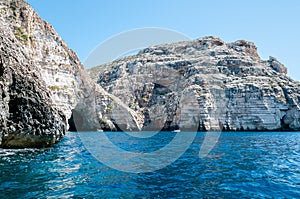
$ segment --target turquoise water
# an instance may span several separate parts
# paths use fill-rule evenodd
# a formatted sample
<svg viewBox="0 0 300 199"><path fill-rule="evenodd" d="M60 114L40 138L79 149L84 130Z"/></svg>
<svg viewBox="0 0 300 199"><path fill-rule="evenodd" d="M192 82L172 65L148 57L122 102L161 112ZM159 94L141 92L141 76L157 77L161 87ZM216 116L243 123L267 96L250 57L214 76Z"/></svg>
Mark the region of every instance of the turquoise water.
<svg viewBox="0 0 300 199"><path fill-rule="evenodd" d="M222 133L216 145L207 157L199 159L199 150L204 138L205 133L198 133L193 143L180 159L165 168L151 173L135 174L118 171L110 168L96 160L84 147L77 133L68 133L64 139L53 148L36 150L6 150L0 149L0 198L299 198L300 194L300 133L258 132L254 133ZM139 139L135 140L123 133L110 133L109 138L117 145L127 150L150 152L156 150L165 145L174 137L174 133L166 133L149 138L143 142Z"/></svg>

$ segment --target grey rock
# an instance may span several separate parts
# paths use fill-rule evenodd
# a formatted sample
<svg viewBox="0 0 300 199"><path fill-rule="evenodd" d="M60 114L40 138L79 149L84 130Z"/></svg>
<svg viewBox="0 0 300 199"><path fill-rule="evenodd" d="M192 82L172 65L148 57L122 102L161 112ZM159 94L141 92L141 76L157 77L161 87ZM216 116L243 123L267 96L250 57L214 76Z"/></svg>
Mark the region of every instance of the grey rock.
<svg viewBox="0 0 300 199"><path fill-rule="evenodd" d="M0 115L0 147L13 148L36 147L45 147L50 146L59 141L64 135L69 128L68 119L71 118L72 112L79 112L84 121L77 125L80 130L99 129L101 118L98 117L94 104L96 86L85 73L82 65L74 52L68 48L66 44L55 31L51 25L41 19L35 11L24 0L0 0Z"/></svg>
<svg viewBox="0 0 300 199"><path fill-rule="evenodd" d="M300 84L286 76L287 68L276 59L272 57L267 61L261 59L258 54L254 43L242 40L231 43L226 43L219 38L210 36L190 41L154 46L142 50L136 55L127 57L90 69L89 74L93 80L103 87L107 92L119 99L130 109L131 115L135 115L136 119L131 120L139 130L172 130L180 128L182 130L237 130L241 131L254 130L300 130L299 114ZM106 117L116 125L114 118L119 116L117 114L113 115L103 112L101 116Z"/></svg>
<svg viewBox="0 0 300 199"><path fill-rule="evenodd" d="M47 90L46 86L39 81L39 74L35 69L30 59L28 59L28 55L24 50L23 45L16 40L13 33L8 31L3 31L3 27L7 26L0 20L1 27L0 32L0 89L0 147L13 148L38 147L45 147L50 146L59 141L64 135L67 124L65 123L66 119L65 115L62 112L51 105L51 96L45 91Z"/></svg>
<svg viewBox="0 0 300 199"><path fill-rule="evenodd" d="M251 42L240 40L229 44L216 37L205 37L197 40L149 47L141 51L137 55L128 57L91 69L86 73L75 53L69 49L50 24L42 20L34 10L23 0L0 0L0 148L46 147L51 146L61 140L70 125L80 131L95 130L115 131L164 130L200 131L211 130L300 130L299 89L300 84L286 76L287 68L273 57L266 61L259 57L256 46Z"/></svg>
<svg viewBox="0 0 300 199"><path fill-rule="evenodd" d="M269 56L269 60L268 61L270 65L270 67L274 69L276 71L280 73L288 74L287 73L287 68L282 64L275 58L271 56Z"/></svg>

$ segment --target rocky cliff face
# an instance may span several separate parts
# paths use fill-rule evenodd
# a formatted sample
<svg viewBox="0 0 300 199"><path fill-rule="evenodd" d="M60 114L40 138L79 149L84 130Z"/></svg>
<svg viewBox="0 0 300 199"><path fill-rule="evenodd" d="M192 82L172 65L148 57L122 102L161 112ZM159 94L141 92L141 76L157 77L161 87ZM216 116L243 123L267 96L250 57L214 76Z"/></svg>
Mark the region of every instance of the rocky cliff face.
<svg viewBox="0 0 300 199"><path fill-rule="evenodd" d="M192 41L150 47L141 51L138 55L129 57L93 69L88 72L94 81L90 80L74 52L70 50L50 25L41 19L29 5L22 0L0 0L0 147L13 148L36 147L46 147L58 142L69 128L68 119L70 124L76 124L76 128L80 130L94 130L99 129L108 130L171 130L175 129L188 130L217 130L221 128L227 130L300 130L300 119L299 102L300 96L299 83L286 76L287 70L276 58L272 57L266 61L260 59L253 43L245 41L239 41L232 43L226 43L216 37L207 37Z"/></svg>
<svg viewBox="0 0 300 199"><path fill-rule="evenodd" d="M101 107L102 117L107 118L115 125L125 130L158 130L162 129L169 130L175 129L188 130L192 129L209 130L300 130L300 111L299 107L300 93L300 83L292 80L286 74L288 69L275 58L271 57L266 61L259 57L256 46L250 42L242 40L231 43L226 43L217 37L205 37L197 40L162 45L146 48L134 56L128 57L91 69L89 73L93 80L103 87L106 91L122 101L130 114L127 121L121 121L119 111L107 102ZM102 103L104 99L99 99L98 104Z"/></svg>
<svg viewBox="0 0 300 199"><path fill-rule="evenodd" d="M70 127L80 131L101 129L108 130L116 130L116 127L111 120L107 119L102 113L104 113L103 107L110 106L105 103L113 104L113 107L126 111L127 109L118 99L105 91L98 85L91 81L75 53L67 47L65 43L55 31L51 25L41 19L35 11L23 0L0 0L0 119L0 147L11 148L38 147L45 147L50 146L59 141ZM132 112L128 112L130 116Z"/></svg>
<svg viewBox="0 0 300 199"><path fill-rule="evenodd" d="M54 30L51 25L42 20L38 15L27 3L22 0L0 0L0 92L0 147L10 147L14 148L50 146L60 140L68 129L68 125L67 121L71 116L73 108L83 109L86 105L86 101L90 100L90 93L94 93L94 87L84 75L83 67L74 52L69 49L65 43ZM95 118L87 117L85 122L80 126L83 128L97 128L98 122ZM88 107L84 113L92 115L96 112Z"/></svg>
<svg viewBox="0 0 300 199"><path fill-rule="evenodd" d="M64 134L66 127L67 129L66 116L59 109L52 106L53 102L48 88L43 79L41 71L42 64L33 58L35 50L32 46L35 40L35 35L31 33L28 17L34 15L33 10L29 9L28 5L21 1L0 1L0 7L1 17L0 22L1 26L0 31L0 86L1 98L0 96L1 110L0 146L17 148L28 147L38 147L49 146L59 141Z"/></svg>

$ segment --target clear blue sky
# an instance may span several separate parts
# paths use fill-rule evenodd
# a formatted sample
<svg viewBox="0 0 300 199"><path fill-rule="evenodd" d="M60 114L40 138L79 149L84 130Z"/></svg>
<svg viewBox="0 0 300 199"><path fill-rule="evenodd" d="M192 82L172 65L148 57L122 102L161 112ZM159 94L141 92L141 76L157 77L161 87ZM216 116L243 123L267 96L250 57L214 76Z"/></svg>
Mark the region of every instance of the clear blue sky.
<svg viewBox="0 0 300 199"><path fill-rule="evenodd" d="M27 0L34 8L39 13L41 17L52 24L56 30L73 50L77 53L83 63L90 52L100 43L112 36L121 32L133 29L147 27L158 27L171 29L183 33L192 38L197 38L209 35L217 36L227 42L231 42L240 39L245 39L253 42L257 45L260 56L264 59L268 59L268 55L272 55L288 67L290 76L299 81L300 79L300 0L204 0L113 0Z"/></svg>

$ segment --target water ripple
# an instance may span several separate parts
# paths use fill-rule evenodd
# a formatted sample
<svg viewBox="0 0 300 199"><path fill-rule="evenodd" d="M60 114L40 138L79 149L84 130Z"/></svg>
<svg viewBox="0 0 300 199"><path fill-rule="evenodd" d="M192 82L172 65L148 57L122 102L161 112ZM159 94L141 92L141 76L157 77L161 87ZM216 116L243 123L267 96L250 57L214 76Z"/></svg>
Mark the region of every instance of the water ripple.
<svg viewBox="0 0 300 199"><path fill-rule="evenodd" d="M142 174L130 174L111 169L95 160L82 144L76 133L68 133L65 139L53 148L44 149L6 150L0 149L0 198L137 198L299 198L300 192L300 133L284 133L275 132L271 133L222 133L217 144L207 157L199 159L198 155L201 144L204 138L204 133L199 133L188 151L177 161L165 168L154 172ZM151 143L151 139L144 143L138 139L134 141L131 137L128 143L125 137L120 137L118 145L130 150L132 144L135 151L152 151L150 145L154 145L158 148L166 144L166 140L172 139L175 135L170 133L170 137L166 134L161 137L165 140L159 142L157 135Z"/></svg>

